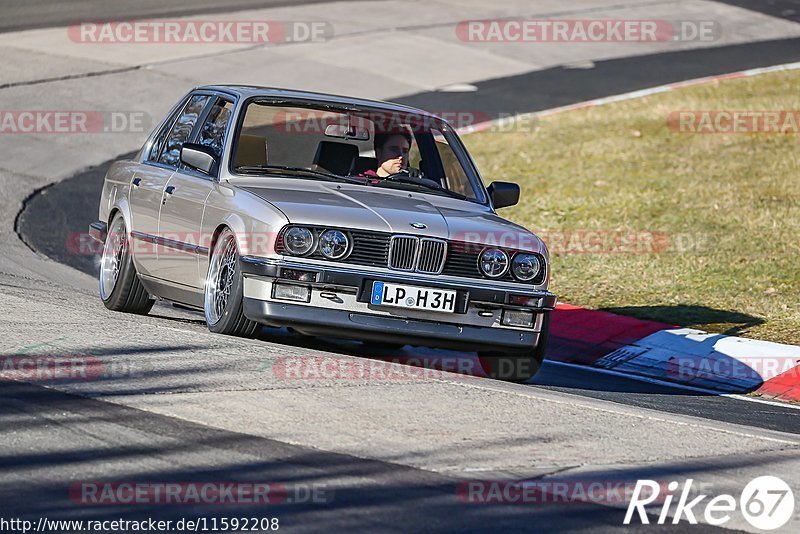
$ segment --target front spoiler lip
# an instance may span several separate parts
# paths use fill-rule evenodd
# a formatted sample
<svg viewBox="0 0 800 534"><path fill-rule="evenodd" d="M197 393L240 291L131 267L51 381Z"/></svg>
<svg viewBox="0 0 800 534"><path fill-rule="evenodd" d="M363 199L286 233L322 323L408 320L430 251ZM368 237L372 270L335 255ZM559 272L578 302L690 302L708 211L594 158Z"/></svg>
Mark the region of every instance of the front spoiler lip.
<svg viewBox="0 0 800 534"><path fill-rule="evenodd" d="M507 351L511 353L530 354L542 339L542 332L498 329L484 327L460 325L394 317L376 316L350 311L311 307L280 302L271 302L245 297L243 301L243 312L248 319L272 326L290 326L299 331L318 336L326 336L370 341L399 343L405 345L432 347L462 351Z"/></svg>
<svg viewBox="0 0 800 534"><path fill-rule="evenodd" d="M445 287L469 292L469 302L503 305L514 307L510 303L510 296L526 296L540 299L540 305L533 307L525 307L539 311L549 311L555 309L557 302L557 296L549 291L532 289L497 286L466 278L457 281L445 280L434 280L414 277L411 273L365 271L340 264L322 265L312 265L284 260L249 256L241 256L240 261L241 272L245 275L263 276L273 278L279 278L282 269L295 269L307 271L313 271L317 273L315 284L325 285L359 287L359 301L366 301L364 293L370 291L365 288L365 282L377 280L402 284L403 283L427 287Z"/></svg>

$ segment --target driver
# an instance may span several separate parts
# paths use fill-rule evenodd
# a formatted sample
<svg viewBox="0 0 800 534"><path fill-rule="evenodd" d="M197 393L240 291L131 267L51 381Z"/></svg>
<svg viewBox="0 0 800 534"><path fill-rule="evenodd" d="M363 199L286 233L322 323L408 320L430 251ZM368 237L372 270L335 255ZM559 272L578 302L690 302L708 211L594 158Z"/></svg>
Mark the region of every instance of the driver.
<svg viewBox="0 0 800 534"><path fill-rule="evenodd" d="M374 148L378 165L376 171L368 170L363 173L364 176L375 178L384 178L404 171L408 171L409 161L409 152L412 142L412 137L410 132L403 130L376 133L374 137Z"/></svg>

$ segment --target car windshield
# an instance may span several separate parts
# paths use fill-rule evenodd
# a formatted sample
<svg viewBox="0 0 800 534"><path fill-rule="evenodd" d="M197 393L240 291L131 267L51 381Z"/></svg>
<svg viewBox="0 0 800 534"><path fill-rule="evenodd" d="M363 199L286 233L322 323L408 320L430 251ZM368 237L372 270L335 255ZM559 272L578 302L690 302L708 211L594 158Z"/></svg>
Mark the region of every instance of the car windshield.
<svg viewBox="0 0 800 534"><path fill-rule="evenodd" d="M352 109L342 110L329 108L288 106L267 101L254 100L248 103L234 141L230 169L233 174L268 177L273 175L358 184L367 187L383 187L428 193L485 203L486 199L477 172L459 139L446 123L430 116L373 109Z"/></svg>

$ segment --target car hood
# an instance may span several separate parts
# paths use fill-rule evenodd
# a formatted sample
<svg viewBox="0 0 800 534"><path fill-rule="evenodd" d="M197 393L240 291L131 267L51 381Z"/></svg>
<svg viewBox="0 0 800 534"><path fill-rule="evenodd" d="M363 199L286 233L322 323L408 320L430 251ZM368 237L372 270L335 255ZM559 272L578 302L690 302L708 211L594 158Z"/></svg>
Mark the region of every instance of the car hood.
<svg viewBox="0 0 800 534"><path fill-rule="evenodd" d="M283 212L290 223L435 237L456 241L494 245L546 254L544 243L531 232L494 214L488 207L474 203L446 197L399 190L366 187L355 185L292 179L270 179L268 184L236 184L241 188L268 202ZM420 223L426 228L416 228Z"/></svg>

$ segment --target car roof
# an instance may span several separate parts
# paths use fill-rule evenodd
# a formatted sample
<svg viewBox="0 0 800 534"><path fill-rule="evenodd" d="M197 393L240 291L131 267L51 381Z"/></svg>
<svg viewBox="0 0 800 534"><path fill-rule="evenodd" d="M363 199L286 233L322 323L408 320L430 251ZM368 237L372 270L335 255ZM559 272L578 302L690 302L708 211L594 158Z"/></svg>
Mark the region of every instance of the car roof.
<svg viewBox="0 0 800 534"><path fill-rule="evenodd" d="M273 98L284 98L288 100L309 101L325 104L372 108L401 113L409 113L423 116L436 117L436 115L420 109L396 103L315 92L247 85L208 85L195 88L198 90L210 90L230 93L241 98L246 98L262 96Z"/></svg>

